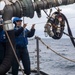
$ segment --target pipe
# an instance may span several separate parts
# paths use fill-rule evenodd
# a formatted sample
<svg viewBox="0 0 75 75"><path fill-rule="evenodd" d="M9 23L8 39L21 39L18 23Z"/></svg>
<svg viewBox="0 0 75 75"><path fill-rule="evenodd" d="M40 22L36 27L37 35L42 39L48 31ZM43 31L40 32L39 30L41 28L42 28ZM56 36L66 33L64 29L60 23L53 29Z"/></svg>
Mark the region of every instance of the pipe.
<svg viewBox="0 0 75 75"><path fill-rule="evenodd" d="M11 6L5 6L4 11L3 9L4 12L2 18L3 16L3 21L11 20L11 19L13 15L13 11Z"/></svg>
<svg viewBox="0 0 75 75"><path fill-rule="evenodd" d="M13 60L13 52L9 42L8 43L8 39L7 38L6 46L4 59L3 60L1 65L0 63L0 75L5 75L6 72L8 72L12 64ZM13 41L14 37L14 32L12 31L8 31L8 34L12 42L12 43L14 46L15 48L15 46L14 39ZM13 39L11 38L13 37ZM12 35L11 36L11 34L12 34Z"/></svg>
<svg viewBox="0 0 75 75"><path fill-rule="evenodd" d="M3 11L5 12L1 14L3 14L2 18L3 17L4 24L3 28L4 26L5 31L7 31L11 41L15 49L15 39L13 27L11 19L13 15L13 11L11 7L12 6L6 6ZM6 46L4 59L3 60L1 65L0 63L0 75L5 75L6 72L9 71L10 68L12 64L13 58L13 51L8 40L8 37L6 40ZM9 9L8 10L8 8L9 8ZM12 35L11 36L11 34L12 34Z"/></svg>
<svg viewBox="0 0 75 75"><path fill-rule="evenodd" d="M14 3L14 5L5 5L4 9L0 11L0 16L1 14L4 22L4 23L3 27L6 33L6 30L11 41L14 48L15 49L16 49L15 44L15 39L14 32L14 28L11 20L12 18L12 17L16 16L21 17L21 13L22 15L21 11L21 7L19 2L15 2L17 3ZM5 52L6 50L4 58L2 62L2 64L0 64L0 75L5 75L6 72L8 72L12 64L14 55L13 52L12 48L7 37L6 35L6 47ZM18 13L17 14L17 12L18 12Z"/></svg>
<svg viewBox="0 0 75 75"><path fill-rule="evenodd" d="M35 11L36 10L39 8L42 10L43 9L49 9L49 8L58 6L71 4L75 3L75 0L40 0L42 1L37 1L36 3L36 1L33 3Z"/></svg>
<svg viewBox="0 0 75 75"><path fill-rule="evenodd" d="M34 11L37 11L39 17L41 13L40 13L40 10L48 9L52 7L61 6L61 5L68 5L68 4L72 4L75 3L75 0L40 0L40 1L39 0L34 0L34 2L32 2L32 0L18 0L18 1L16 1L14 4L11 5L6 5L4 9L3 12L0 11L0 14L3 14L4 13L6 16L9 16L9 14L12 14L12 15L10 15L10 18L9 19L11 19L12 17L17 16L17 17L23 17L23 16L30 17L30 18L33 18L34 17ZM11 13L7 11L13 11ZM8 17L6 17L6 20L8 20ZM7 13L9 13L8 15ZM6 10L5 10L6 9ZM7 12L7 13L6 12ZM6 14L5 13L6 13ZM6 14L7 14L7 15ZM5 20L5 19L4 20Z"/></svg>

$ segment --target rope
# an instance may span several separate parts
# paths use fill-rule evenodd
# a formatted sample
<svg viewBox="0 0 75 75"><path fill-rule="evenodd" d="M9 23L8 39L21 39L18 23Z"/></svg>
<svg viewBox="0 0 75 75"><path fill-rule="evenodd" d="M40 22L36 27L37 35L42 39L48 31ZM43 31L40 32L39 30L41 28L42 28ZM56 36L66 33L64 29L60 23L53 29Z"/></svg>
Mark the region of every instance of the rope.
<svg viewBox="0 0 75 75"><path fill-rule="evenodd" d="M25 20L24 16L23 15L23 25Z"/></svg>
<svg viewBox="0 0 75 75"><path fill-rule="evenodd" d="M56 52L56 51L51 48L40 39L42 38L38 39L41 41L43 45L44 45L53 52L59 56L67 60L75 63L75 60L73 60L61 55L61 54Z"/></svg>
<svg viewBox="0 0 75 75"><path fill-rule="evenodd" d="M6 30L4 28L4 30L6 34L8 39L11 46L16 59L20 67L23 74L24 75L24 72L20 64L17 56L14 48L9 36Z"/></svg>
<svg viewBox="0 0 75 75"><path fill-rule="evenodd" d="M67 23L67 27L69 35L73 37L73 35L70 27L67 19L65 15L63 14L62 14L65 19L66 23ZM74 39L70 37L72 43L75 48L75 43Z"/></svg>
<svg viewBox="0 0 75 75"><path fill-rule="evenodd" d="M63 32L64 34L72 38L73 39L75 39L75 37L71 36L65 32Z"/></svg>
<svg viewBox="0 0 75 75"><path fill-rule="evenodd" d="M36 23L33 24L40 24L45 23L47 22L38 22Z"/></svg>

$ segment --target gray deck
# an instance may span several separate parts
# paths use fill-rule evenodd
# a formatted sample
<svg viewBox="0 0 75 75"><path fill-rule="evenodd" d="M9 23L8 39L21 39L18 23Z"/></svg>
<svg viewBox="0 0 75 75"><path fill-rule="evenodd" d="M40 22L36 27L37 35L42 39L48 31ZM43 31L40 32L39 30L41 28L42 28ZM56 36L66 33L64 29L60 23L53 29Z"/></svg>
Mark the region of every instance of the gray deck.
<svg viewBox="0 0 75 75"><path fill-rule="evenodd" d="M32 70L30 75L34 75L39 75L39 74L37 74L37 71L36 70ZM45 73L41 71L40 70L40 75L41 75L49 75ZM19 69L19 74L17 75L23 75L21 71ZM10 71L7 75L12 75Z"/></svg>

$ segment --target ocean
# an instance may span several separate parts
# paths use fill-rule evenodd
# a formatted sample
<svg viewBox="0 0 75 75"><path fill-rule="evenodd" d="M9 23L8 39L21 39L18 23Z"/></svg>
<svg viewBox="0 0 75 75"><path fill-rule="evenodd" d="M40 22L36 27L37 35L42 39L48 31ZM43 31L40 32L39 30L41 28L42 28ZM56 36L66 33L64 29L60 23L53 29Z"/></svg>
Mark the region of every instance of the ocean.
<svg viewBox="0 0 75 75"><path fill-rule="evenodd" d="M61 38L60 40L56 40L49 38L43 38L41 39L47 46L43 45L45 44L41 43L40 39L39 41L39 64L40 62L39 67L40 67L40 71L42 71L48 74L49 75L75 75L75 62L74 62L67 60L69 59L75 61L75 48L72 44L70 39L68 38ZM29 39L28 49L30 57L31 65L31 69L37 69L37 50L36 39ZM67 59L64 58L56 54L57 52L58 53L63 56L67 58L69 58ZM50 48L49 50L50 47L53 51L50 50ZM53 52L54 50L56 53ZM48 46L49 47L48 49L47 47Z"/></svg>

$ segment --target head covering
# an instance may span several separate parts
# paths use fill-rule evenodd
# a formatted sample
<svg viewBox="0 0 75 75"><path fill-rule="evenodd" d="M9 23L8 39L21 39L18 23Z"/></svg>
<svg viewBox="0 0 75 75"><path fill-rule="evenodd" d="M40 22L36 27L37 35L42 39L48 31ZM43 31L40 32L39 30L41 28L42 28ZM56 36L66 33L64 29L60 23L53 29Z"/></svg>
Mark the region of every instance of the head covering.
<svg viewBox="0 0 75 75"><path fill-rule="evenodd" d="M21 18L17 17L16 16L13 20L13 24L14 23L18 21L22 21Z"/></svg>

